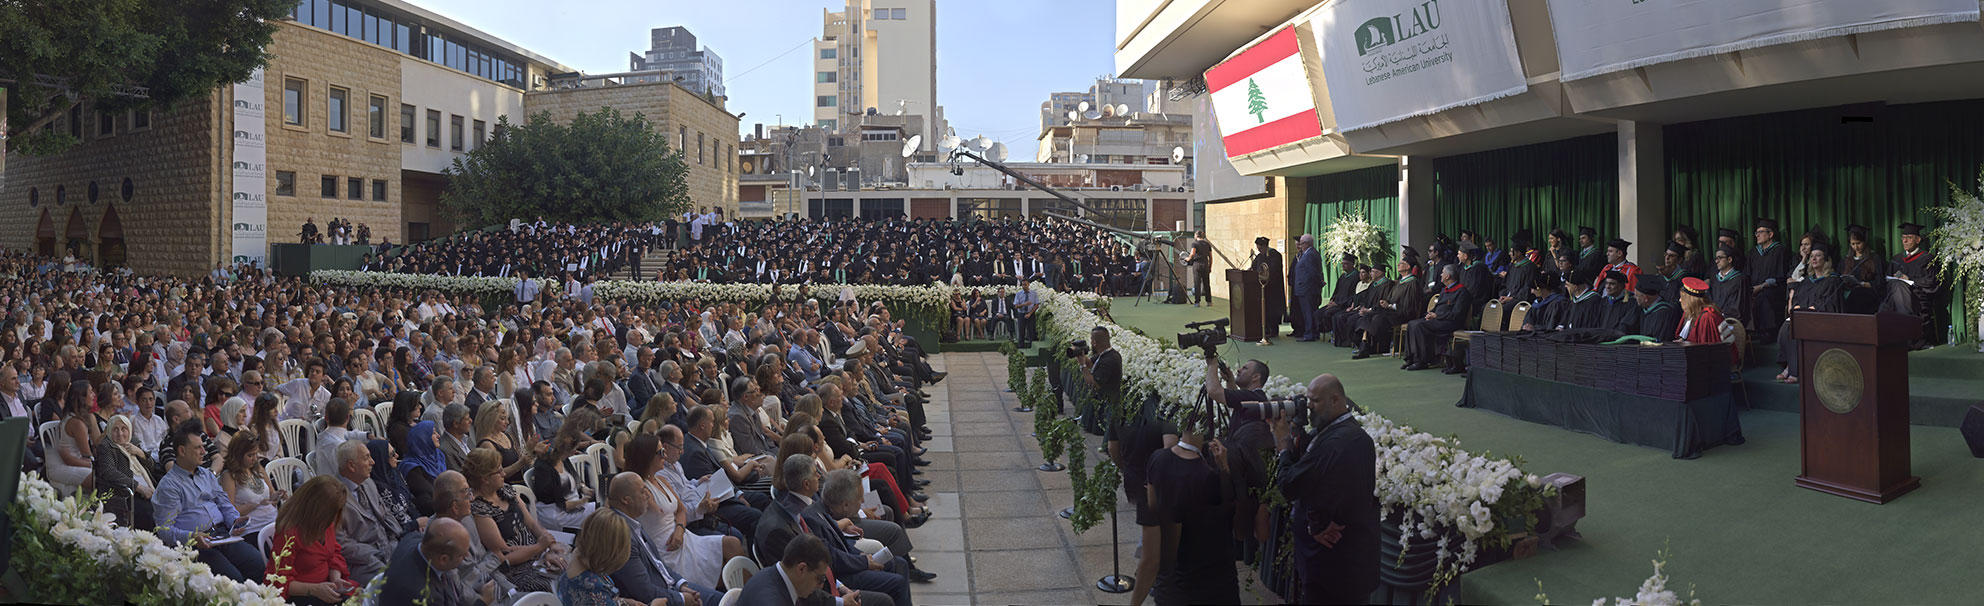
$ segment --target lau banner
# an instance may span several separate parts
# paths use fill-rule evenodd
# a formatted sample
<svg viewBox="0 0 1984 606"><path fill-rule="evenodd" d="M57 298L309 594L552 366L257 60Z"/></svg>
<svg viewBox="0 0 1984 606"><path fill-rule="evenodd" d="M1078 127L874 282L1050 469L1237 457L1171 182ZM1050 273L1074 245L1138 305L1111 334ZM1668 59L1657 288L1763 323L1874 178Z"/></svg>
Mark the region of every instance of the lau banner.
<svg viewBox="0 0 1984 606"><path fill-rule="evenodd" d="M1548 6L1559 51L1563 82L1668 62L1792 42L1935 24L1979 21L1979 1L1972 0L1549 0Z"/></svg>
<svg viewBox="0 0 1984 606"><path fill-rule="evenodd" d="M1515 95L1528 90L1515 45L1508 9L1504 0L1339 0L1317 11L1311 25L1321 40L1323 70L1339 131L1350 131Z"/></svg>
<svg viewBox="0 0 1984 606"><path fill-rule="evenodd" d="M253 263L261 267L268 267L266 159L264 72L258 68L248 80L233 85L231 192L231 263Z"/></svg>

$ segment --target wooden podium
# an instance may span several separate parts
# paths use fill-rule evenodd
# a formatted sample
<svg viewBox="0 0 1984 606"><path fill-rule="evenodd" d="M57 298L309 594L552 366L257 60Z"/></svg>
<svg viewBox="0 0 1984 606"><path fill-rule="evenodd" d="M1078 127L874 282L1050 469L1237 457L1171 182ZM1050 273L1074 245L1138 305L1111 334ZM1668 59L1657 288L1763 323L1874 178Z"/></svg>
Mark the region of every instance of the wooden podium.
<svg viewBox="0 0 1984 606"><path fill-rule="evenodd" d="M1922 334L1922 322L1914 316L1892 313L1869 315L1794 311L1791 335L1799 342L1801 409L1802 474L1795 481L1800 487L1881 505L1919 487L1919 478L1911 475L1908 366L1909 343Z"/></svg>
<svg viewBox="0 0 1984 606"><path fill-rule="evenodd" d="M1230 339L1251 342L1259 342L1265 334L1263 330L1264 312L1260 282L1255 271L1241 269L1228 269L1225 274L1229 288Z"/></svg>

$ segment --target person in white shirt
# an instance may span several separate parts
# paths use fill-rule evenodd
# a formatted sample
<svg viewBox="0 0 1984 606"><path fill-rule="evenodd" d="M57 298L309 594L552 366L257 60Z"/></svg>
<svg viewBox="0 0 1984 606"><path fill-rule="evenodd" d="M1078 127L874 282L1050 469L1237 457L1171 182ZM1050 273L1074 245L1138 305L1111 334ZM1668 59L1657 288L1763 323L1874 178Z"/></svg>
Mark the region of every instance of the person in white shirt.
<svg viewBox="0 0 1984 606"><path fill-rule="evenodd" d="M132 442L147 452L156 452L157 446L162 443L168 430L166 421L157 409L157 394L149 388L139 387L133 399L137 404L137 412L129 417L133 430Z"/></svg>
<svg viewBox="0 0 1984 606"><path fill-rule="evenodd" d="M335 453L339 445L348 440L367 440L367 432L351 430L349 426L352 416L352 404L342 399L333 399L325 407L324 427L318 432L317 442L311 452ZM327 475L337 473L337 457L327 454L317 456L315 470L318 475Z"/></svg>
<svg viewBox="0 0 1984 606"><path fill-rule="evenodd" d="M305 365L305 376L289 381L277 387L277 391L286 399L278 418L284 420L295 418L314 421L323 411L330 398L325 364L322 360L313 358Z"/></svg>

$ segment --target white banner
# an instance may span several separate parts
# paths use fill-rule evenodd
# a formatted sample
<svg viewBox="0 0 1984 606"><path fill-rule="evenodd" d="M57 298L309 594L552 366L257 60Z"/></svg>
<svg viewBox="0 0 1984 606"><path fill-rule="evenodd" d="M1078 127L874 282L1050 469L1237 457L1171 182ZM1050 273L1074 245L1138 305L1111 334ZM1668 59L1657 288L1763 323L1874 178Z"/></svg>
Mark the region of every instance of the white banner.
<svg viewBox="0 0 1984 606"><path fill-rule="evenodd" d="M267 188L264 71L258 68L248 80L233 85L233 117L230 201L232 210L230 263L253 263L266 268L268 251L267 224Z"/></svg>
<svg viewBox="0 0 1984 606"><path fill-rule="evenodd" d="M1559 52L1563 82L1656 64L1779 44L1899 28L1979 20L1979 0L1549 0L1548 6Z"/></svg>
<svg viewBox="0 0 1984 606"><path fill-rule="evenodd" d="M1360 129L1510 96L1527 91L1505 0L1338 0L1316 12L1311 25L1319 38L1324 73L1338 132Z"/></svg>

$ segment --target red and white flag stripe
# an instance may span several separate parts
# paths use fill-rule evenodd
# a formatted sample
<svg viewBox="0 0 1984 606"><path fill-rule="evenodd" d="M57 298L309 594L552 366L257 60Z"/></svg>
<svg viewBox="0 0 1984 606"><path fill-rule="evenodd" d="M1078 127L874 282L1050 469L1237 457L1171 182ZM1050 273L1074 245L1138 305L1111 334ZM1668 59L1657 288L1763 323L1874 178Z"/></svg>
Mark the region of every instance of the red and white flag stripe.
<svg viewBox="0 0 1984 606"><path fill-rule="evenodd" d="M1270 148L1321 136L1321 127L1308 75L1303 65L1296 30L1290 25L1225 61L1207 70L1204 75L1228 157L1237 157Z"/></svg>

